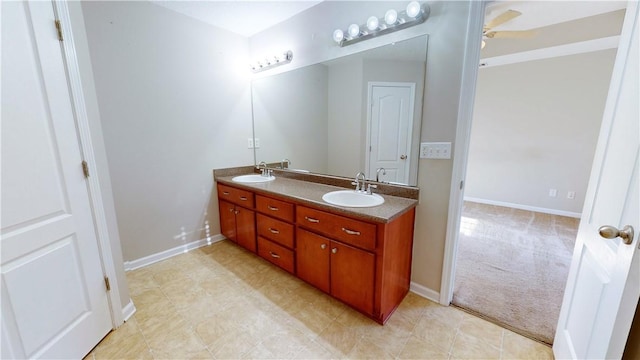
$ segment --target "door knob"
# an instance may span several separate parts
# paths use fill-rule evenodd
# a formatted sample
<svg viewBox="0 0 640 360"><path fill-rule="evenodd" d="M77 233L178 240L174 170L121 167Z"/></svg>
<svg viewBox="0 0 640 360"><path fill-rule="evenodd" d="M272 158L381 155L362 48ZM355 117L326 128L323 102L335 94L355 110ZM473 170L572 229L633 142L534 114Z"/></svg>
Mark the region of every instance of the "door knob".
<svg viewBox="0 0 640 360"><path fill-rule="evenodd" d="M400 159L403 160L407 159L407 155L402 155L401 154Z"/></svg>
<svg viewBox="0 0 640 360"><path fill-rule="evenodd" d="M621 238L625 244L631 244L633 240L634 234L634 230L632 226L628 225L624 226L622 230L620 230L613 226L607 225L600 227L598 231L601 237L608 239L613 239L617 237Z"/></svg>

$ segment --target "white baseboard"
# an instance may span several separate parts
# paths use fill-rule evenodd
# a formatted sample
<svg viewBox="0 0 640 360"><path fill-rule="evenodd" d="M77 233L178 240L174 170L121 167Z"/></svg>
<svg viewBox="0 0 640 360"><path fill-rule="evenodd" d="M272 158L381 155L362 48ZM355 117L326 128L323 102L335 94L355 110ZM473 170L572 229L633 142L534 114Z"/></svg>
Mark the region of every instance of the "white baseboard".
<svg viewBox="0 0 640 360"><path fill-rule="evenodd" d="M136 311L136 309L132 300L130 299L128 304L124 306L122 310L123 316L124 321L126 322Z"/></svg>
<svg viewBox="0 0 640 360"><path fill-rule="evenodd" d="M204 239L195 241L175 247L170 249L135 260L124 262L125 271L131 271L169 258L192 250L197 248L215 243L225 239L224 235L219 234L213 236L208 239Z"/></svg>
<svg viewBox="0 0 640 360"><path fill-rule="evenodd" d="M440 301L440 293L424 286L411 281L410 286L410 291L416 294L437 303L441 302Z"/></svg>
<svg viewBox="0 0 640 360"><path fill-rule="evenodd" d="M518 209L542 213L569 217L576 218L581 218L581 213L572 212L560 210L545 208L506 202L484 199L469 197L464 196L464 201L474 202L483 204L500 206L505 207Z"/></svg>

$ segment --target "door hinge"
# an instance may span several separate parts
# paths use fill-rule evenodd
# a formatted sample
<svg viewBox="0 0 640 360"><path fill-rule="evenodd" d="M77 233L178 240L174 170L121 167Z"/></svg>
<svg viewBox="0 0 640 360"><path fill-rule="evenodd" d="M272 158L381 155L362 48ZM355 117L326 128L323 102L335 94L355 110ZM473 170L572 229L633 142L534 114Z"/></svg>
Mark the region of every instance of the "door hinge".
<svg viewBox="0 0 640 360"><path fill-rule="evenodd" d="M88 178L90 176L89 171L88 163L87 162L83 160L82 163L82 167L85 178Z"/></svg>
<svg viewBox="0 0 640 360"><path fill-rule="evenodd" d="M109 278L106 275L104 278L106 289L108 291L112 290L111 289Z"/></svg>
<svg viewBox="0 0 640 360"><path fill-rule="evenodd" d="M59 41L63 41L63 39L62 28L60 20L55 20L55 24L57 31L57 33Z"/></svg>
<svg viewBox="0 0 640 360"><path fill-rule="evenodd" d="M461 189L459 190L462 190L464 186L464 181L461 181L460 184L459 188Z"/></svg>

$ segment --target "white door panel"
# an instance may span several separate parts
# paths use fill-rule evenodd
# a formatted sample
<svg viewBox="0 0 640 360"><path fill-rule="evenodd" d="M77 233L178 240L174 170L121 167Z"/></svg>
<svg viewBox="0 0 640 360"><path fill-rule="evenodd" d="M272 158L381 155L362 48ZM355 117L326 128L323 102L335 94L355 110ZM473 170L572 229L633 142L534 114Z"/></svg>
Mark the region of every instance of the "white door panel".
<svg viewBox="0 0 640 360"><path fill-rule="evenodd" d="M640 192L639 178L640 132L638 48L638 4L630 1L625 18L619 47L588 190L564 297L554 343L555 358L621 358L640 294L640 274L638 244L638 233L640 229ZM626 225L634 226L635 234L631 244L625 244L620 237L606 239L599 234L599 227L609 225L621 229Z"/></svg>
<svg viewBox="0 0 640 360"><path fill-rule="evenodd" d="M369 179L375 179L377 168L385 168L385 174L380 173L380 180L407 184L409 180L409 171L414 110L415 84L395 83L369 83L369 104L370 112L368 141L369 149L367 160L366 172Z"/></svg>
<svg viewBox="0 0 640 360"><path fill-rule="evenodd" d="M61 49L56 33L53 6L51 2L2 2L2 81L1 176L2 196L0 218L2 301L3 357L34 358L83 358L112 327L108 301L87 188L81 165L82 159Z"/></svg>

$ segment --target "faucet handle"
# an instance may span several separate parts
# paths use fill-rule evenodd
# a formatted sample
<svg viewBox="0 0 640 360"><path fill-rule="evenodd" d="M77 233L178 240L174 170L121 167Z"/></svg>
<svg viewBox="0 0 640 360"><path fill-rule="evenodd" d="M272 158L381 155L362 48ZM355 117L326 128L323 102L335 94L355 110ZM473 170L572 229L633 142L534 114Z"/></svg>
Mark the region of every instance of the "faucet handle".
<svg viewBox="0 0 640 360"><path fill-rule="evenodd" d="M372 188L375 189L379 188L377 187L379 186L375 185L369 183L367 189L367 194L372 194Z"/></svg>

